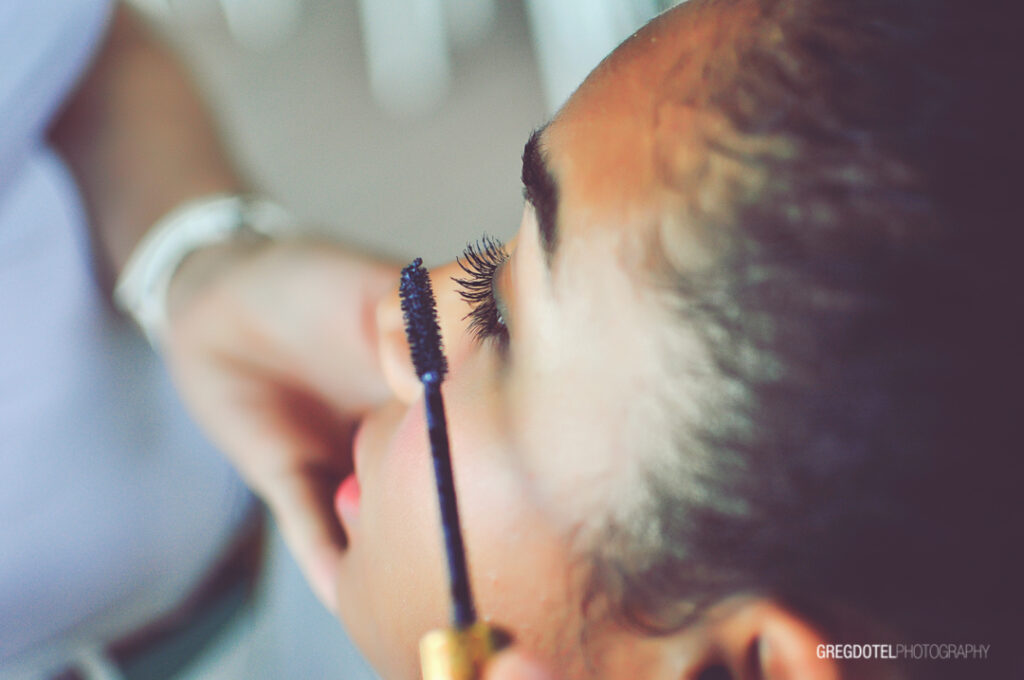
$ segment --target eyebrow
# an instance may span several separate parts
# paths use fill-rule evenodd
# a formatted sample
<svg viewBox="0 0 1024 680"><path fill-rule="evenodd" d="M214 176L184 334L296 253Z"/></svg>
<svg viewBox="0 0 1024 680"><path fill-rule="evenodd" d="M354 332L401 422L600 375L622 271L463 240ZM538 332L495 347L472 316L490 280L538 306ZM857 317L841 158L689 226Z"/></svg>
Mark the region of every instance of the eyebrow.
<svg viewBox="0 0 1024 680"><path fill-rule="evenodd" d="M557 233L558 186L547 165L541 145L541 138L548 125L544 125L534 130L524 148L522 160L522 178L524 198L533 206L537 216L541 244L545 257L546 265L550 269L558 242Z"/></svg>

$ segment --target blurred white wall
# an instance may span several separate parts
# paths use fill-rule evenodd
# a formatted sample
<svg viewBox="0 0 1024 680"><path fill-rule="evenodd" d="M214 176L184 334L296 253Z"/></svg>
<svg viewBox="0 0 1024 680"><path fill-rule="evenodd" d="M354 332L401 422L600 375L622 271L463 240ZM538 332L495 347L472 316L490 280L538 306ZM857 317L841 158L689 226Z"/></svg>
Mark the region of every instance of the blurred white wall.
<svg viewBox="0 0 1024 680"><path fill-rule="evenodd" d="M429 264L450 260L470 240L485 232L509 238L518 226L522 203L519 176L521 150L532 128L546 121L547 113L525 13L520 2L498 2L482 36L448 40L450 79L446 93L435 108L416 116L397 117L377 104L371 88L358 0L302 0L290 35L280 42L255 49L233 39L217 0L136 0L145 3L169 3L156 23L193 69L219 120L226 140L238 164L259 187L287 203L299 216L355 243L401 257L423 256ZM446 19L447 35L456 36L451 19Z"/></svg>
<svg viewBox="0 0 1024 680"><path fill-rule="evenodd" d="M595 66L619 44L659 12L683 0L525 0L529 17L547 103L552 113L561 106Z"/></svg>

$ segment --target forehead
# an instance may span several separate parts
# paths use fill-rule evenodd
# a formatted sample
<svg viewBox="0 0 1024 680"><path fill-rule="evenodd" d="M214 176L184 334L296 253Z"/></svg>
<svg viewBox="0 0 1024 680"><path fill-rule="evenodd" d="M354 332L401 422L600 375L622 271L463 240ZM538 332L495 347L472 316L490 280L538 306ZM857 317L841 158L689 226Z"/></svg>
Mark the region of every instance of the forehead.
<svg viewBox="0 0 1024 680"><path fill-rule="evenodd" d="M525 270L541 261L532 234L520 238L522 272L531 306L532 325L525 335L531 368L518 382L522 412L518 415L520 444L539 458L532 464L550 497L574 516L603 507L622 485L633 486L637 454L658 439L656 390L665 380L660 328L667 322L651 290L636 273L646 260L646 234L661 212L665 192L655 166L656 116L660 86L666 77L700 72L700 58L720 36L723 24L695 5L694 11L684 7L659 18L632 37L598 67L546 129L541 139L542 153L558 187L559 248L546 290L538 284L545 277Z"/></svg>
<svg viewBox="0 0 1024 680"><path fill-rule="evenodd" d="M743 31L749 27L756 13L755 2L716 2L693 0L654 19L620 46L593 71L548 127L542 140L550 168L558 180L561 209L587 222L601 222L600 216L622 222L657 209L667 197L658 157L666 153L666 130L671 137L672 155L701 154L697 137L687 119L700 113L695 106L664 106L666 96L699 102L708 59L728 60L732 46Z"/></svg>

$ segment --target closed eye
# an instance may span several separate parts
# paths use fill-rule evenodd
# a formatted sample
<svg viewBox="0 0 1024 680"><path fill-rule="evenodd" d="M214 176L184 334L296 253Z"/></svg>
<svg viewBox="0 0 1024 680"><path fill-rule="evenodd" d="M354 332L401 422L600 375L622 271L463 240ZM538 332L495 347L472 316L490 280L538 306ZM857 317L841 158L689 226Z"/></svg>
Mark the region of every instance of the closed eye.
<svg viewBox="0 0 1024 680"><path fill-rule="evenodd" d="M461 277L453 277L453 281L459 285L458 293L472 307L463 319L469 319L468 330L479 343L492 338L498 342L500 350L506 349L509 341L509 335L503 312L496 293L496 273L509 257L503 243L496 239L486 235L475 243L468 243L461 256L457 257L457 263L467 276Z"/></svg>

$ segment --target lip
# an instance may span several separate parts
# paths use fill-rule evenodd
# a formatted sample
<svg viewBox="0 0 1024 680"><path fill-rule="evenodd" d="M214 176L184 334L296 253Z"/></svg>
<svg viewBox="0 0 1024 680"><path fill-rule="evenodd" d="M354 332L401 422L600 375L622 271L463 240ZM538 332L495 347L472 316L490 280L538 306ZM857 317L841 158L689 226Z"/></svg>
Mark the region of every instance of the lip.
<svg viewBox="0 0 1024 680"><path fill-rule="evenodd" d="M335 511L345 530L349 540L359 514L359 510L361 491L358 475L361 446L361 436L363 428L363 421L361 420L355 425L351 445L353 470L342 480L335 493L334 500Z"/></svg>

